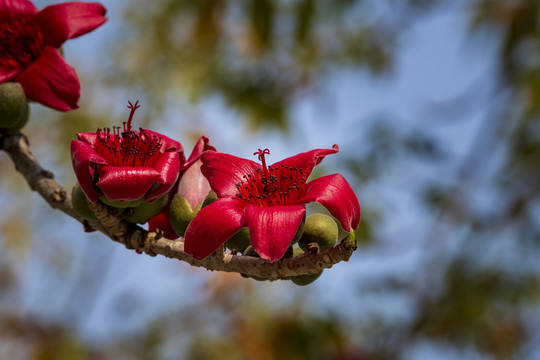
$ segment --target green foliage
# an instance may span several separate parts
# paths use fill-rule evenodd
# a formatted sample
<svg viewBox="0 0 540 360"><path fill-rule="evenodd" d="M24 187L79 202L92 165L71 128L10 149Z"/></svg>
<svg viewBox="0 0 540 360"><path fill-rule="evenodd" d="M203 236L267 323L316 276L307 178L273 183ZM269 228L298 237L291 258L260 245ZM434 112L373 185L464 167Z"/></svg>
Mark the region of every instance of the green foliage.
<svg viewBox="0 0 540 360"><path fill-rule="evenodd" d="M293 3L255 0L230 3L216 0L182 2L168 0L153 4L143 3L129 7L127 18L132 25L130 35L135 41L125 41L118 49L118 58L113 72L115 79L143 89L150 99L149 104L162 104L166 93L173 91L186 95L195 100L208 96L218 95L241 114L253 128L268 126L287 129L290 109L294 101L302 92L315 87L332 69L347 67L353 69L365 68L375 73L383 72L390 67L390 54L393 44L392 33L369 26L368 15L358 11L362 1L297 1Z"/></svg>

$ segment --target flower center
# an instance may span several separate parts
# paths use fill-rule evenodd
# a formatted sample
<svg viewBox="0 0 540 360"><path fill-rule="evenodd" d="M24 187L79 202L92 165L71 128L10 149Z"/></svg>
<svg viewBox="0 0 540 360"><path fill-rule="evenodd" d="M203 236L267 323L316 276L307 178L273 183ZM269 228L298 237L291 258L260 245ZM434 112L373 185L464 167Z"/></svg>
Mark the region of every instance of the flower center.
<svg viewBox="0 0 540 360"><path fill-rule="evenodd" d="M257 155L262 164L262 169L258 168L255 175L249 174L242 176L243 180L236 184L238 191L236 197L253 205L261 207L292 205L305 194L306 177L303 173L302 169L295 166L289 167L283 164L279 167L267 167L265 159L265 155L270 153L268 149L259 150L253 154Z"/></svg>
<svg viewBox="0 0 540 360"><path fill-rule="evenodd" d="M0 23L0 70L7 71L26 68L39 57L44 47L43 35L39 27L27 18L21 18Z"/></svg>
<svg viewBox="0 0 540 360"><path fill-rule="evenodd" d="M140 107L137 100L135 104L129 103L128 107L131 111L128 122L124 122L124 127L122 132L120 127L114 126L111 133L111 128L97 129L98 140L96 144L96 152L107 160L108 164L114 166L141 167L150 166L158 159L162 145L161 138L155 135L151 136L146 133L144 129L140 128L138 132L131 130L131 123L135 110Z"/></svg>

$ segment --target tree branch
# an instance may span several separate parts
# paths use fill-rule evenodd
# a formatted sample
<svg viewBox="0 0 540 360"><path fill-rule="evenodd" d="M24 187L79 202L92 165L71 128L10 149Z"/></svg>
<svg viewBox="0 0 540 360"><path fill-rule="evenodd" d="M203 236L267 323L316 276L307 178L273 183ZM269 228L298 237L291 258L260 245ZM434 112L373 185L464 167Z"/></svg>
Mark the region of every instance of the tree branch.
<svg viewBox="0 0 540 360"><path fill-rule="evenodd" d="M0 148L6 152L14 163L16 170L24 176L31 189L39 193L49 204L53 208L61 211L75 219L84 225L100 231L113 240L123 244L128 248L154 256L159 255L184 261L194 266L203 267L209 270L216 271L235 272L272 280L293 276L319 273L323 269L330 268L339 262L348 260L356 248L356 241L348 239L322 253L314 253L310 252L291 258L284 258L276 262L272 263L260 258L217 252L202 260L197 260L184 252L184 244L182 240L172 240L164 238L160 233L150 232L137 225L126 222L116 215L114 210L99 202L89 204L90 209L95 213L98 221L88 221L79 216L71 204L71 195L60 185L54 179L54 174L42 168L30 149L28 139L22 133L11 136L0 136Z"/></svg>

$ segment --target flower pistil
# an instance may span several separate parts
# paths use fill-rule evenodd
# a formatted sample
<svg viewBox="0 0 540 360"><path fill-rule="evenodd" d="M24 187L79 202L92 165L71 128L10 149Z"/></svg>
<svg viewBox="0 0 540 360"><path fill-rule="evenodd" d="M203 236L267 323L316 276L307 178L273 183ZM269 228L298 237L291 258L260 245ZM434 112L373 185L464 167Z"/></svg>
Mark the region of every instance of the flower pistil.
<svg viewBox="0 0 540 360"><path fill-rule="evenodd" d="M267 167L265 159L265 155L270 153L268 149L259 150L253 154L257 155L262 164L262 169L258 167L255 171L255 175L249 174L242 176L243 180L235 184L238 191L236 197L244 201L248 204L264 207L290 205L295 204L298 199L302 197L305 192L306 177L303 172L303 169L295 166L290 167L284 164L274 167Z"/></svg>

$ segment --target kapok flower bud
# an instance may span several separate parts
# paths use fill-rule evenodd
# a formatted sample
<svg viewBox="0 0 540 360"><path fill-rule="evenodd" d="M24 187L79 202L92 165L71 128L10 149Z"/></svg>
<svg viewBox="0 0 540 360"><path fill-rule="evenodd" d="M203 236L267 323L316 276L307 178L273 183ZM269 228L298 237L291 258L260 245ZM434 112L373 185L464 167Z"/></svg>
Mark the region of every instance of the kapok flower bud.
<svg viewBox="0 0 540 360"><path fill-rule="evenodd" d="M323 252L330 247L334 246L337 242L339 231L336 223L333 218L325 214L320 213L316 213L307 217L305 225L304 233L299 241L299 245L302 250L307 251L311 248L318 247L320 252Z"/></svg>
<svg viewBox="0 0 540 360"><path fill-rule="evenodd" d="M225 244L227 248L231 250L235 250L242 253L250 245L250 241L249 230L247 227L242 228L228 240Z"/></svg>
<svg viewBox="0 0 540 360"><path fill-rule="evenodd" d="M151 202L142 202L139 206L135 207L131 210L132 214L124 219L132 223L136 223L143 224L153 217L159 214L168 203L168 195L166 195L155 201Z"/></svg>
<svg viewBox="0 0 540 360"><path fill-rule="evenodd" d="M71 197L72 195L72 203L73 207L78 214L83 218L87 220L98 220L94 214L90 209L87 202L87 198L80 186L78 184L73 187Z"/></svg>
<svg viewBox="0 0 540 360"><path fill-rule="evenodd" d="M22 87L19 83L7 82L0 84L0 129L11 129L21 124L20 128L16 129L13 133L19 130L26 124L29 114L26 96Z"/></svg>
<svg viewBox="0 0 540 360"><path fill-rule="evenodd" d="M201 154L207 151L215 151L215 148L209 144L209 139L202 135L197 142L190 156L182 168L176 191L171 203L169 211L169 219L171 227L178 235L183 236L187 227L201 208L217 200L217 195L211 189L208 181L202 173L201 170L202 161L200 159Z"/></svg>
<svg viewBox="0 0 540 360"><path fill-rule="evenodd" d="M169 218L171 226L177 235L183 236L186 229L189 224L195 216L198 209L192 209L187 199L181 194L176 194L171 202L169 212Z"/></svg>

